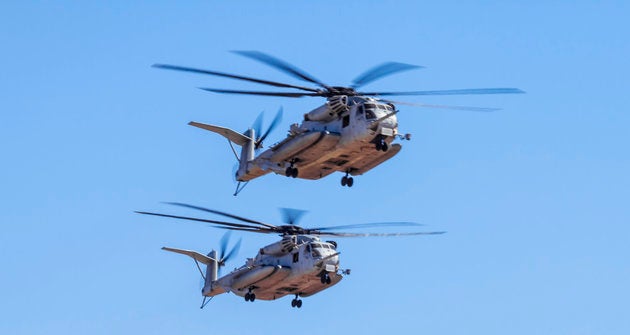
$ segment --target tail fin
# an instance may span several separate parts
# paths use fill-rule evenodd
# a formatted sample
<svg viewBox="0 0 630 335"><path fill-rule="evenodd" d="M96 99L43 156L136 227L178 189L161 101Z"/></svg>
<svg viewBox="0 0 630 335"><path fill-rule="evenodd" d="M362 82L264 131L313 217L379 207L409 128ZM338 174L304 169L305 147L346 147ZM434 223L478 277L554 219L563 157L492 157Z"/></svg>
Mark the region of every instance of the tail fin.
<svg viewBox="0 0 630 335"><path fill-rule="evenodd" d="M218 277L218 268L219 266L217 258L217 252L213 250L206 256L195 251L172 248L166 247L162 247L163 250L186 255L194 259L202 276L204 279L204 286L202 290L202 296L212 296L226 292L220 287L214 287ZM207 265L205 275L201 272L201 268L197 262Z"/></svg>
<svg viewBox="0 0 630 335"><path fill-rule="evenodd" d="M237 132L231 129L223 127L212 125L195 122L189 122L189 125L193 126L216 133L228 139L231 145L233 143L242 147L240 155L240 159L237 155L237 159L239 162L239 168L236 174L236 181L245 181L241 178L247 174L248 164L251 161L255 158L256 135L254 129L249 129L243 134ZM236 152L232 146L232 148L236 156Z"/></svg>
<svg viewBox="0 0 630 335"><path fill-rule="evenodd" d="M206 270L205 281L204 286L202 290L202 295L207 296L212 290L212 286L214 282L218 279L218 270L217 253L214 249L207 255L211 260L207 265Z"/></svg>

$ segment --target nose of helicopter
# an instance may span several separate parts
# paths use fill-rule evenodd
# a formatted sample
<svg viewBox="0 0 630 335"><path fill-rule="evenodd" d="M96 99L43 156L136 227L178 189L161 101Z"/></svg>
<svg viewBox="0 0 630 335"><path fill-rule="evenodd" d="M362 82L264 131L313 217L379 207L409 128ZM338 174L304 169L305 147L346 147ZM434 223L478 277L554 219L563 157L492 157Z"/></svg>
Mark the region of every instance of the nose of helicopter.
<svg viewBox="0 0 630 335"><path fill-rule="evenodd" d="M325 270L329 272L336 272L339 266L339 253L333 250L329 250L323 254L320 260L319 259L320 267L324 270Z"/></svg>

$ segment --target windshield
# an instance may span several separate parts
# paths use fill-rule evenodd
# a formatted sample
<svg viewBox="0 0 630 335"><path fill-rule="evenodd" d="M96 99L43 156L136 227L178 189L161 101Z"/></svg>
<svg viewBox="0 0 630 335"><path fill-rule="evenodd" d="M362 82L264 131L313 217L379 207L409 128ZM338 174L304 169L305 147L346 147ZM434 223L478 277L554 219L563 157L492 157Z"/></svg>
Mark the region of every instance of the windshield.
<svg viewBox="0 0 630 335"><path fill-rule="evenodd" d="M369 120L374 119L376 118L375 113L376 108L377 110L377 106L374 104L364 104L363 106L365 113L365 118Z"/></svg>
<svg viewBox="0 0 630 335"><path fill-rule="evenodd" d="M392 113L394 110L392 106L387 104L366 103L359 109L359 113L365 113L366 120L371 120L375 119L379 116L383 116Z"/></svg>
<svg viewBox="0 0 630 335"><path fill-rule="evenodd" d="M323 251L324 247L322 244L318 243L311 243L310 245L312 253L312 257L317 258L321 258L323 255Z"/></svg>

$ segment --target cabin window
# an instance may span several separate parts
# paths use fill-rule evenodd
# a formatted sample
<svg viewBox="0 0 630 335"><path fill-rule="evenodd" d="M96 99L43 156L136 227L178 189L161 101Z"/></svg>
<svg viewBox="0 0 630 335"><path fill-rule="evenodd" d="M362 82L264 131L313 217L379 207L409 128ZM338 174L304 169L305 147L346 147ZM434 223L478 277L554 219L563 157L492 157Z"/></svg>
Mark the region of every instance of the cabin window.
<svg viewBox="0 0 630 335"><path fill-rule="evenodd" d="M371 109L366 109L366 114L365 112L366 118L366 119L370 120L371 119L375 119L376 117L373 110Z"/></svg>
<svg viewBox="0 0 630 335"><path fill-rule="evenodd" d="M345 115L342 120L342 127L344 128L348 126L350 122L350 117L349 115Z"/></svg>

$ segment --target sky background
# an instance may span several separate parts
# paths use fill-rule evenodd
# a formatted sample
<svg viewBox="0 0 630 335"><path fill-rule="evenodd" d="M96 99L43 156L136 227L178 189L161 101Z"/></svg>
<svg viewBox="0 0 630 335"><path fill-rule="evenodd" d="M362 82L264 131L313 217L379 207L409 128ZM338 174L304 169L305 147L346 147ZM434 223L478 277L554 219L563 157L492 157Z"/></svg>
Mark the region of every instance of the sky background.
<svg viewBox="0 0 630 335"><path fill-rule="evenodd" d="M0 334L265 334L283 332L314 334L333 332L444 334L626 334L630 332L630 205L629 21L630 7L626 1L441 2L391 1L277 1L185 2L151 1L94 3L79 1L5 1L0 4L0 152L3 158L0 167ZM354 188L341 188L338 173L316 182L269 175L252 182L238 197L233 197L233 156L224 138L186 125L191 120L245 130L263 110L269 117L282 105L286 118L266 142L281 141L288 126L324 100L220 95L198 90L199 86L251 90L260 86L226 79L151 69L154 62L192 66L298 84L304 83L257 62L232 54L229 50L258 50L280 57L332 85L346 85L358 74L381 62L396 61L426 66L366 85L373 90L412 90L518 86L525 95L408 97L402 101L503 108L493 113L434 110L400 105L400 132L414 134L399 155L355 180ZM421 237L338 239L342 266L354 271L335 287L307 299L300 310L289 307L291 298L251 303L233 295L221 295L200 311L199 276L191 259L159 250L163 245L207 252L217 245L223 232L196 224L136 215L134 209L190 215L196 213L166 206L163 201L187 202L279 224L278 206L309 209L301 224L315 226L382 221L414 221L428 225L423 229L448 231L446 235ZM243 247L228 268L238 266L274 236L232 234L243 239Z"/></svg>

